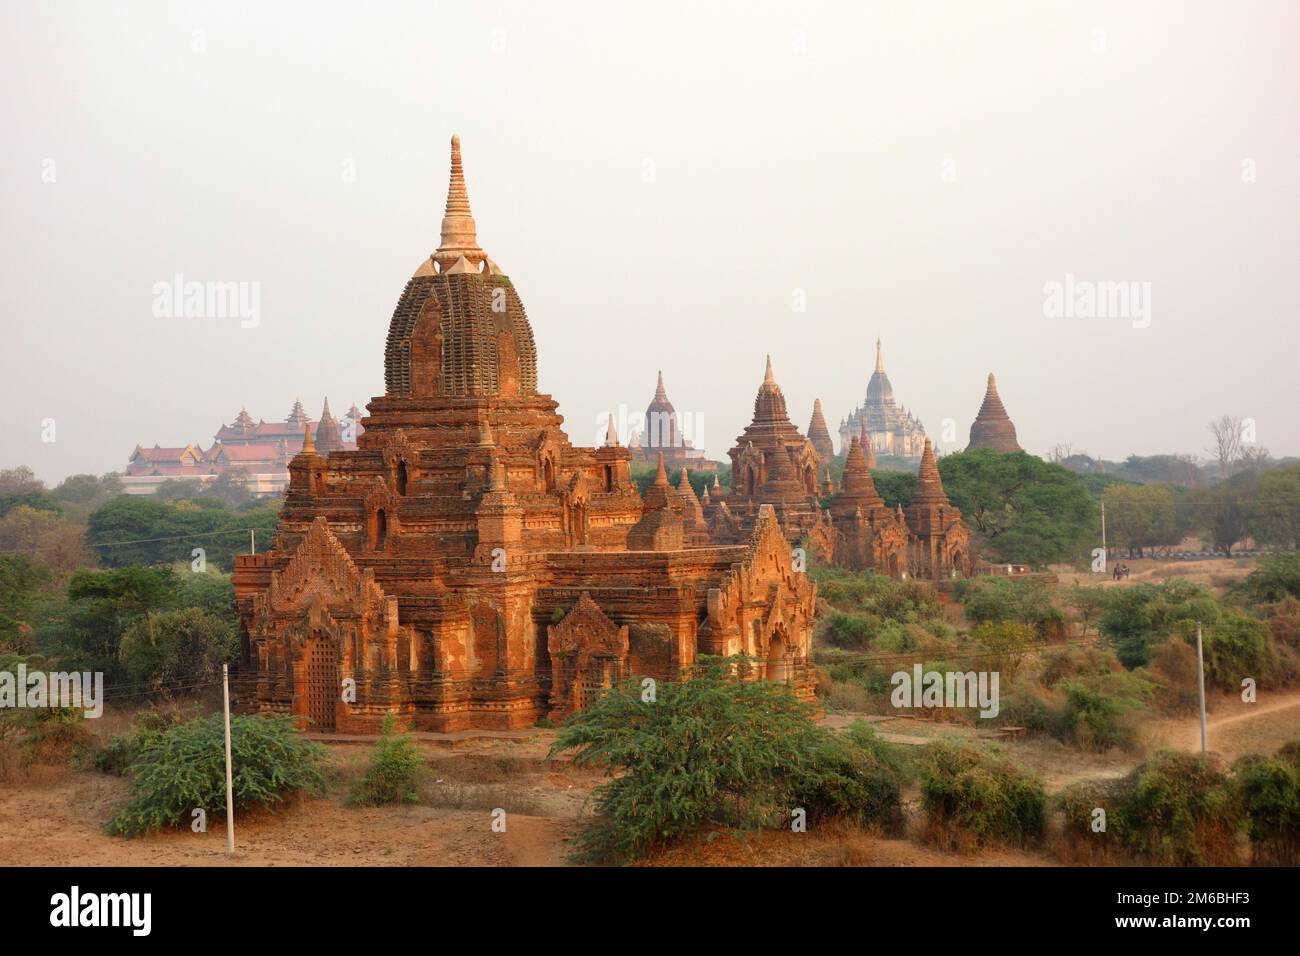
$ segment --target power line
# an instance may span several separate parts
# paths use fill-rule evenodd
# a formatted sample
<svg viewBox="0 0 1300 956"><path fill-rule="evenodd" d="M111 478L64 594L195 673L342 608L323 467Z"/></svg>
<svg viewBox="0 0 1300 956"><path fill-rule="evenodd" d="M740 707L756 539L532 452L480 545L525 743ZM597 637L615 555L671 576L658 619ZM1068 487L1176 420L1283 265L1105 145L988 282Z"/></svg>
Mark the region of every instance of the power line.
<svg viewBox="0 0 1300 956"><path fill-rule="evenodd" d="M134 540L97 542L85 541L88 547L109 547L145 543L152 543L175 540L190 540L228 534L240 534L267 529L249 528L236 528L217 531L188 534L182 534ZM33 553L34 549L14 549L1 551L0 554L26 554Z"/></svg>

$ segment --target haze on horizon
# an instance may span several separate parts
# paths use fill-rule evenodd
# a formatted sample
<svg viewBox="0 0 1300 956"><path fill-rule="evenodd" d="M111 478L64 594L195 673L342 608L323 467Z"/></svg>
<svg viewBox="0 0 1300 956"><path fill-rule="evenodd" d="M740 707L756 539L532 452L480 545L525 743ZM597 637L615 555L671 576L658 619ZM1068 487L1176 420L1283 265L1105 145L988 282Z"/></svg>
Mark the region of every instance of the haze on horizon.
<svg viewBox="0 0 1300 956"><path fill-rule="evenodd" d="M1296 401L1296 282L1300 257L1300 84L1295 57L1300 11L1294 3L794 3L721 1L647 6L411 3L12 5L4 9L0 93L4 347L0 351L0 400L12 416L0 445L0 469L27 463L51 484L71 473L122 470L134 444L209 444L242 405L256 418L283 419L297 396L315 418L326 394L336 415L381 393L387 323L406 279L438 243L452 132L460 133L479 241L520 290L538 341L540 388L556 397L574 444L595 444L608 411L645 409L660 368L677 411L704 419L703 448L720 459L749 420L767 353L800 430L820 397L830 429L863 399L879 335L895 393L937 441L948 418L962 448L991 370L1025 449L1042 455L1058 441L1095 456L1207 452L1207 422L1226 413L1254 419L1258 440L1277 457L1300 454ZM1045 318L1044 285L1070 276L1082 281L1151 283L1151 321ZM179 274L188 280L258 283L260 320L156 318L153 288ZM58 439L41 441L47 418Z"/></svg>

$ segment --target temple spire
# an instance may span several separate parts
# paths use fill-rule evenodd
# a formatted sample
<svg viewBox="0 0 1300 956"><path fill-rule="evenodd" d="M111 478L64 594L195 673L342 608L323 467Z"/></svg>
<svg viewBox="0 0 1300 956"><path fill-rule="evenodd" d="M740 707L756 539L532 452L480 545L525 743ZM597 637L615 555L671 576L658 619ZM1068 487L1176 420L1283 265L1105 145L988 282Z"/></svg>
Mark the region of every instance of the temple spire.
<svg viewBox="0 0 1300 956"><path fill-rule="evenodd" d="M316 453L312 431L310 424L304 425L304 438L301 453L315 455Z"/></svg>
<svg viewBox="0 0 1300 956"><path fill-rule="evenodd" d="M445 271L463 257L470 264L476 266L485 259L486 255L477 243L476 224L471 212L463 169L459 135L453 135L451 142L451 167L445 215L442 221L440 246L433 257Z"/></svg>
<svg viewBox="0 0 1300 956"><path fill-rule="evenodd" d="M667 397L663 379L662 370L659 369L656 389L654 397L654 401L667 402Z"/></svg>
<svg viewBox="0 0 1300 956"><path fill-rule="evenodd" d="M766 355L766 367L764 379L764 384L776 385L770 354Z"/></svg>
<svg viewBox="0 0 1300 956"><path fill-rule="evenodd" d="M875 371L883 373L884 371L882 352L882 345L881 340L878 336L876 344L876 356Z"/></svg>
<svg viewBox="0 0 1300 956"><path fill-rule="evenodd" d="M654 485L667 487L669 483L666 472L663 451L658 453L658 466L656 476L654 481Z"/></svg>
<svg viewBox="0 0 1300 956"><path fill-rule="evenodd" d="M614 422L614 415L612 412L607 418L607 427L604 441L605 447L617 447L619 443L617 431Z"/></svg>

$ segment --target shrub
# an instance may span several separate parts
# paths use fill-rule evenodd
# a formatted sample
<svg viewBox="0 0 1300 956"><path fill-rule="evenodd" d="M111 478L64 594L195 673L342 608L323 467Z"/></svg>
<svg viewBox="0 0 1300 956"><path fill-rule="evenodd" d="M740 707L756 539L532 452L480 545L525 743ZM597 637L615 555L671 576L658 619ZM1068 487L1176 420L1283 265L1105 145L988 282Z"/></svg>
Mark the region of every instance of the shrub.
<svg viewBox="0 0 1300 956"><path fill-rule="evenodd" d="M1233 784L1248 822L1247 831L1251 839L1252 859L1256 864L1294 866L1300 863L1300 741L1294 741L1282 747L1272 759L1249 754L1235 762Z"/></svg>
<svg viewBox="0 0 1300 956"><path fill-rule="evenodd" d="M879 619L872 616L834 612L827 620L824 632L828 643L836 647L848 649L861 650L867 647L873 634L880 626Z"/></svg>
<svg viewBox="0 0 1300 956"><path fill-rule="evenodd" d="M0 715L0 739L4 740L9 751L2 761L6 764L5 776L11 775L20 767L29 767L33 765L62 766L74 762L80 763L90 751L93 738L87 727L83 711L77 708L41 707Z"/></svg>
<svg viewBox="0 0 1300 956"><path fill-rule="evenodd" d="M1011 680L1015 678L1021 664L1033 644L1034 632L1029 625L1013 621L984 622L974 630L973 637L982 650L986 667L1003 675L1004 679Z"/></svg>
<svg viewBox="0 0 1300 956"><path fill-rule="evenodd" d="M1040 838L1043 832L1046 796L1041 780L1011 763L1003 752L995 748L946 741L930 744L923 767L921 787L922 805L927 815L926 838L949 848L964 851L992 845L1026 845Z"/></svg>
<svg viewBox="0 0 1300 956"><path fill-rule="evenodd" d="M1246 596L1256 602L1279 602L1287 597L1300 598L1300 552L1292 551L1281 554L1262 558L1241 584L1240 589Z"/></svg>
<svg viewBox="0 0 1300 956"><path fill-rule="evenodd" d="M1164 865L1226 865L1236 862L1235 840L1242 821L1241 805L1217 759L1208 755L1160 751L1132 771L1117 787L1116 815L1120 824L1119 837L1129 850L1153 863Z"/></svg>
<svg viewBox="0 0 1300 956"><path fill-rule="evenodd" d="M424 767L412 738L408 734L395 735L395 716L390 713L385 717L381 739L377 744L369 767L349 799L350 804L356 806L371 806L416 803L419 799Z"/></svg>
<svg viewBox="0 0 1300 956"><path fill-rule="evenodd" d="M742 680L745 659L702 658L689 679L661 685L656 702L644 703L636 677L602 695L591 707L569 717L550 753L572 751L577 766L603 764L611 777L594 791L596 819L577 839L577 857L590 860L626 862L712 825L747 829L788 824L792 809L802 806L818 818L844 814L862 823L889 805L888 787L864 753L845 750L828 740L830 732L813 723L811 707L795 699L786 686L763 680Z"/></svg>
<svg viewBox="0 0 1300 956"><path fill-rule="evenodd" d="M1045 655L1039 678L1044 687L1052 687L1068 678L1094 676L1122 670L1122 666L1112 652L1091 646L1058 649Z"/></svg>
<svg viewBox="0 0 1300 956"><path fill-rule="evenodd" d="M1159 585L1140 584L1108 591L1106 605L1099 622L1100 631L1110 639L1119 659L1126 667L1133 668L1149 663L1152 645L1172 634L1194 635L1194 623L1199 620L1209 628L1218 622L1223 612L1216 598L1202 587L1183 581L1174 580Z"/></svg>
<svg viewBox="0 0 1300 956"><path fill-rule="evenodd" d="M1296 649L1300 649L1300 600L1289 596L1286 599L1269 607L1270 614L1267 623L1275 642Z"/></svg>
<svg viewBox="0 0 1300 956"><path fill-rule="evenodd" d="M1195 648L1180 637L1172 637L1153 647L1148 672L1160 691L1156 699L1161 710L1169 714L1186 714L1196 712L1199 706L1199 690Z"/></svg>
<svg viewBox="0 0 1300 956"><path fill-rule="evenodd" d="M108 824L108 833L131 837L190 821L191 810L202 807L212 814L224 814L226 801L223 715L218 714L211 717L189 721L166 730L148 743L131 763L132 796ZM320 791L325 781L321 767L325 754L324 746L308 741L295 730L293 717L233 716L231 722L234 802L237 807L270 806L295 793Z"/></svg>
<svg viewBox="0 0 1300 956"><path fill-rule="evenodd" d="M1121 703L1080 683L1069 683L1064 686L1066 701L1064 721L1069 734L1078 745L1087 750L1104 751L1116 746L1131 746L1135 738L1132 727L1121 722L1125 709Z"/></svg>
<svg viewBox="0 0 1300 956"><path fill-rule="evenodd" d="M1117 810L1119 792L1122 782L1113 780L1086 780L1069 785L1053 798L1052 804L1062 815L1062 839L1057 851L1067 862L1082 862L1092 864L1110 862L1113 856L1123 854L1122 828L1124 824ZM1106 815L1100 818L1095 814L1099 808ZM1100 823L1105 829L1094 829Z"/></svg>
<svg viewBox="0 0 1300 956"><path fill-rule="evenodd" d="M108 743L97 751L92 762L96 770L116 776L125 775L133 762L143 750L169 728L183 722L184 718L178 713L165 713L151 707L136 714L132 728L128 733L113 736Z"/></svg>
<svg viewBox="0 0 1300 956"><path fill-rule="evenodd" d="M1271 675L1274 663L1270 631L1262 621L1235 612L1226 615L1208 630L1203 630L1206 681L1227 690L1239 689L1242 678L1251 677L1257 680Z"/></svg>
<svg viewBox="0 0 1300 956"><path fill-rule="evenodd" d="M1024 727L1029 734L1064 738L1068 736L1066 718L1062 707L1031 687L1017 684L1009 693L1003 695L996 721L1000 725Z"/></svg>
<svg viewBox="0 0 1300 956"><path fill-rule="evenodd" d="M956 592L959 600L963 602L967 619L975 624L1017 623L1029 626L1040 639L1053 640L1063 638L1065 631L1065 619L1063 614L1051 604L1050 589L1041 581L993 576L985 576L958 583Z"/></svg>
<svg viewBox="0 0 1300 956"><path fill-rule="evenodd" d="M866 724L855 721L856 732L843 734L819 734L813 745L809 761L798 767L791 785L792 805L805 808L810 825L834 820L846 820L862 827L877 826L885 832L896 834L902 832L904 821L899 780L896 775L880 756L874 736Z"/></svg>

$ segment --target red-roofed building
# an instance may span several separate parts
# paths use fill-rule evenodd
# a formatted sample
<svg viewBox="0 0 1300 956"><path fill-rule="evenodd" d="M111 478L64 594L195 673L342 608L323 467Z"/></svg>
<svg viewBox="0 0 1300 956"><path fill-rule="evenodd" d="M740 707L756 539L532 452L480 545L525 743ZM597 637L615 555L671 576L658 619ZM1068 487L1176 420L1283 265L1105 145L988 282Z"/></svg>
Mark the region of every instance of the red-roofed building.
<svg viewBox="0 0 1300 956"><path fill-rule="evenodd" d="M170 448L137 446L131 455L123 479L128 494L152 495L159 485L170 478L210 481L229 469L238 469L245 474L244 483L253 496L279 495L289 482L288 461L303 448L305 431L310 427L316 444L324 439L331 448L356 449L356 436L364 431L360 424L363 412L353 403L347 415L339 420L328 416L328 403L326 399L324 422L313 421L306 413L301 402L296 400L286 420L274 422L255 420L243 407L230 424L223 424L216 434L213 446L205 452L196 444Z"/></svg>

